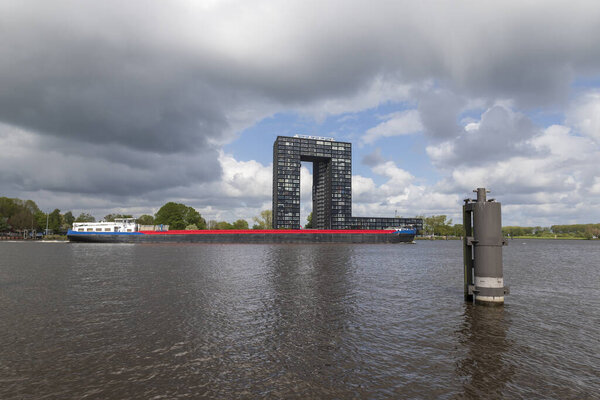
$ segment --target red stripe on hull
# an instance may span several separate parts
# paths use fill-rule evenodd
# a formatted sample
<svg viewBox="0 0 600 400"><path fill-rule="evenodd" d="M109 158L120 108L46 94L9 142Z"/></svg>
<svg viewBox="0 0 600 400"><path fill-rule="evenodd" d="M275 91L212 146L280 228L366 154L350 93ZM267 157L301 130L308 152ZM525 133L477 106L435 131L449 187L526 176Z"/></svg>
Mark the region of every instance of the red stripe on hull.
<svg viewBox="0 0 600 400"><path fill-rule="evenodd" d="M172 235L183 234L187 235L192 234L271 234L278 235L283 234L313 234L317 233L328 234L378 234L387 233L391 234L395 232L394 230L313 230L309 229L295 230L253 230L180 230L158 231L140 231L140 233L151 235L161 235L168 234Z"/></svg>

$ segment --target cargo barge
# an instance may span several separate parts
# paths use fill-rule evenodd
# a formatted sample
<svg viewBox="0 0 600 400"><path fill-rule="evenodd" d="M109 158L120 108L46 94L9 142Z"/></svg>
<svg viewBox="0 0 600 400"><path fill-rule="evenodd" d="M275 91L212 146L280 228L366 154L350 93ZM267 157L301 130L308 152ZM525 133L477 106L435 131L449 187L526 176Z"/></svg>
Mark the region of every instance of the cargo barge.
<svg viewBox="0 0 600 400"><path fill-rule="evenodd" d="M402 243L413 242L416 230L410 227L402 228L393 228L385 230L316 230L310 229L288 230L168 230L168 227L158 226L151 230L139 229L134 219L117 219L114 223L110 222L90 223L75 223L72 229L68 231L67 237L72 242L119 243L233 243L256 244L283 243Z"/></svg>

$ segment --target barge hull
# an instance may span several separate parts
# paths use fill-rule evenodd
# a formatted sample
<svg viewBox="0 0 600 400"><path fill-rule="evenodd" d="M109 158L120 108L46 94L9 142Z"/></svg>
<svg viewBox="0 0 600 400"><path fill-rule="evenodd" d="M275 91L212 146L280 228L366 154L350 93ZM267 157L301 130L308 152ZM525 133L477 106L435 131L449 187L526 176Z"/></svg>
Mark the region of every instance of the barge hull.
<svg viewBox="0 0 600 400"><path fill-rule="evenodd" d="M199 233L143 232L131 234L108 233L104 234L69 232L68 237L71 242L116 243L215 243L248 244L295 243L399 243L412 242L414 238L414 233L379 232L349 231L341 233L335 232L321 232L297 233L288 231L275 233L267 232L229 233L209 233L205 232Z"/></svg>

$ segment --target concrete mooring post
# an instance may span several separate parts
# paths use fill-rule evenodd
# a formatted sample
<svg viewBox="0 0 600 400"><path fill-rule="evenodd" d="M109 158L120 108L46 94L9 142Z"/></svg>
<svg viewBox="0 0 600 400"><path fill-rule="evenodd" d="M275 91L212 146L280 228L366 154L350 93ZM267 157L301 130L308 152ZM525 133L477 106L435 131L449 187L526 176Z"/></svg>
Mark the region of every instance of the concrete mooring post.
<svg viewBox="0 0 600 400"><path fill-rule="evenodd" d="M486 201L486 195L489 191L484 188L476 188L477 200L466 199L463 208L463 221L465 232L465 237L463 243L464 269L464 295L466 300L487 305L502 305L504 301L504 296L509 293L508 287L504 287L502 257L502 246L507 244L502 235L501 214L501 204L491 199Z"/></svg>

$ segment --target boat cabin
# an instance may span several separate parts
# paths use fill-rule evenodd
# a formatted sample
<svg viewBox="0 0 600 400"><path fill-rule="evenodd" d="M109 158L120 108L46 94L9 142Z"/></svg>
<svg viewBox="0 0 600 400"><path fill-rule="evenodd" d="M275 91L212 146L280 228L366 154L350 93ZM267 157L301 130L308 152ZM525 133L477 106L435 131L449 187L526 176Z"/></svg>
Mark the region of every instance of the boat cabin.
<svg viewBox="0 0 600 400"><path fill-rule="evenodd" d="M138 232L138 226L135 218L115 218L114 222L98 221L100 222L79 222L73 223L73 226L72 230L76 232L93 232L97 233L106 232Z"/></svg>

